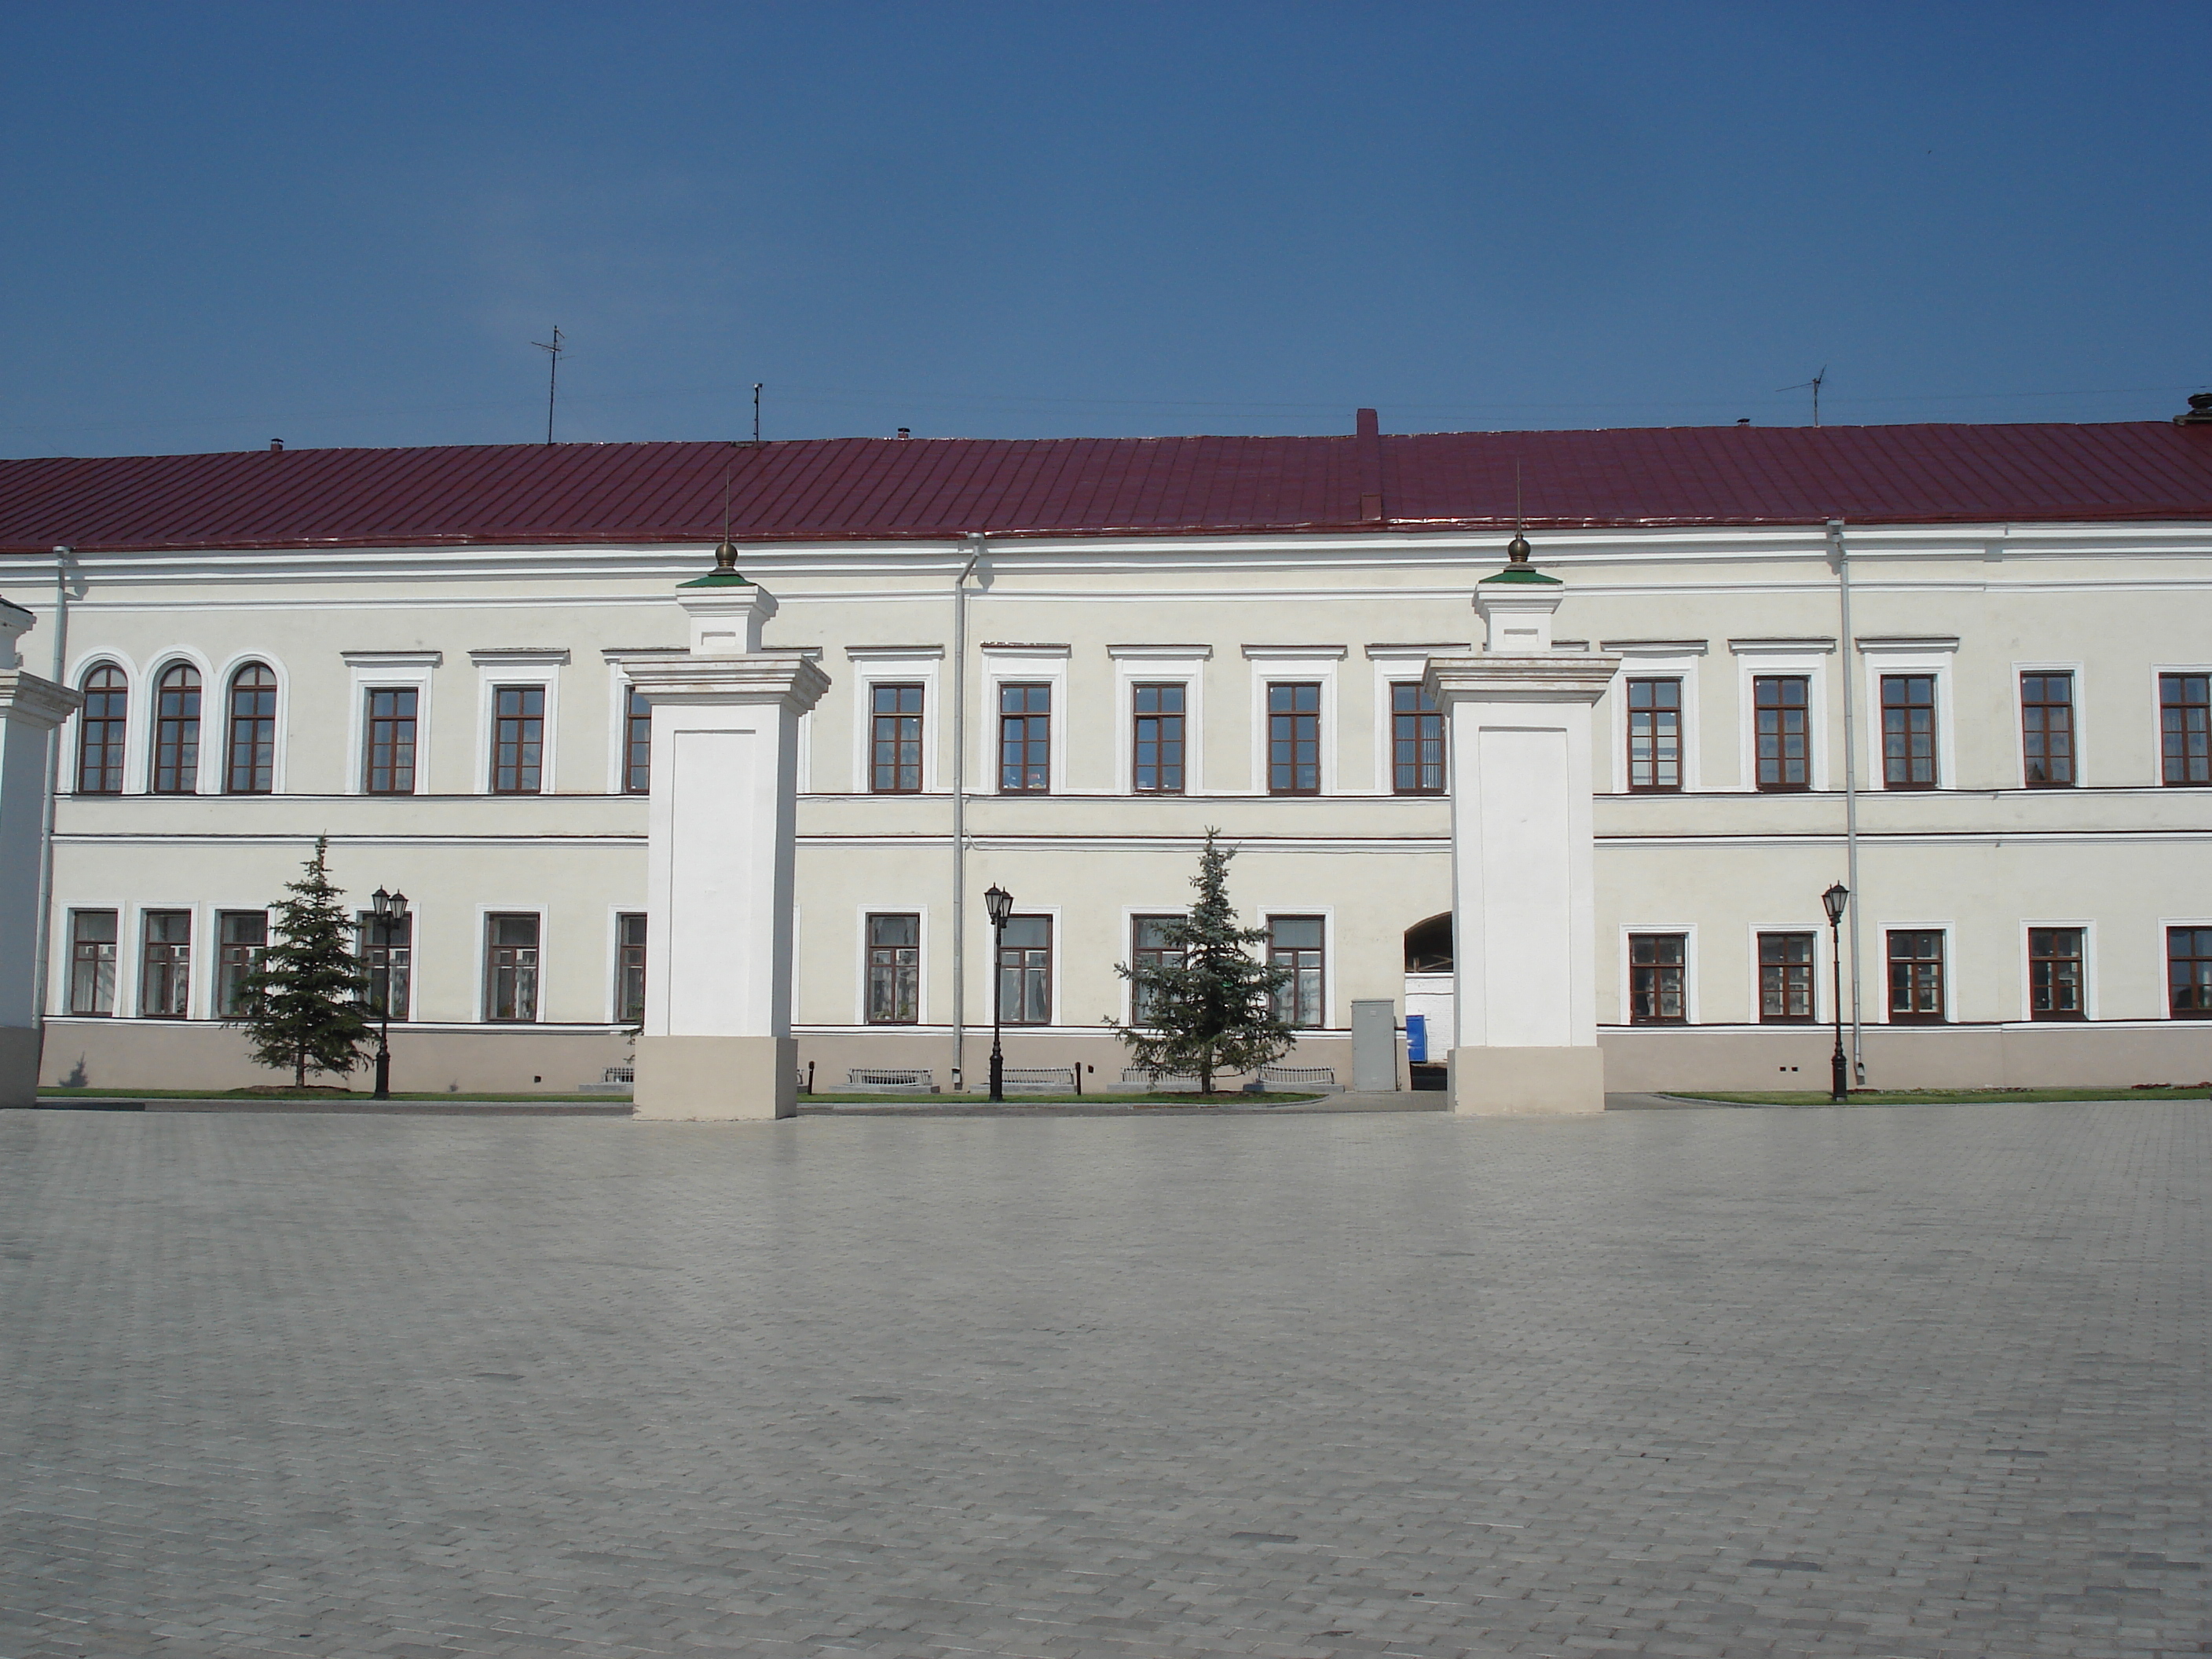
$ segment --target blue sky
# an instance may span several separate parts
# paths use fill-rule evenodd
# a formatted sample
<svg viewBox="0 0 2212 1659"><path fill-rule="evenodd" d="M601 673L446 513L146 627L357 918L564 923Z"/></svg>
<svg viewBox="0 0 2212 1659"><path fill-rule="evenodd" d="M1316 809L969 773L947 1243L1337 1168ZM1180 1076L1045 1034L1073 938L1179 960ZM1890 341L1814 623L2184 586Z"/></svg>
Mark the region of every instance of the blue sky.
<svg viewBox="0 0 2212 1659"><path fill-rule="evenodd" d="M0 455L542 441L549 330L567 338L557 434L566 441L743 436L762 380L767 436L1341 432L1365 404L1393 430L1804 422L1808 394L1776 390L1826 368L1825 422L2163 418L2212 375L2212 5L2162 4L497 4L0 3Z"/></svg>

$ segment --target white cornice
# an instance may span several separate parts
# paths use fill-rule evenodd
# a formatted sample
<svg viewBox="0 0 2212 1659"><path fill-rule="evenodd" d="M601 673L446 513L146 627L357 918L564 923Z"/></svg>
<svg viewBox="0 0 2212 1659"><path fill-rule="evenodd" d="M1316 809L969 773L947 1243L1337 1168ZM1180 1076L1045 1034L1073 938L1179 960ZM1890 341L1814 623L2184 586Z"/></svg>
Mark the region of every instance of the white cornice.
<svg viewBox="0 0 2212 1659"><path fill-rule="evenodd" d="M563 666L570 663L571 653L568 647L538 647L474 648L468 652L471 661L479 666L517 667L530 666Z"/></svg>
<svg viewBox="0 0 2212 1659"><path fill-rule="evenodd" d="M1247 659L1263 660L1326 660L1345 659L1348 653L1348 647L1342 644L1247 644L1241 646L1241 653Z"/></svg>
<svg viewBox="0 0 2212 1659"><path fill-rule="evenodd" d="M1419 659L1437 655L1469 654L1475 649L1471 641L1446 642L1415 643L1385 642L1367 644L1364 653L1370 659Z"/></svg>
<svg viewBox="0 0 2212 1659"><path fill-rule="evenodd" d="M347 650L340 652L341 659L350 666L384 669L434 669L443 665L444 654L441 650L420 649L416 650Z"/></svg>
<svg viewBox="0 0 2212 1659"><path fill-rule="evenodd" d="M943 658L946 648L941 644L849 646L842 647L847 657L853 660L899 660Z"/></svg>
<svg viewBox="0 0 2212 1659"><path fill-rule="evenodd" d="M1627 655L1678 656L1707 654L1709 641L1704 639L1625 639L1601 641L1600 648L1604 652Z"/></svg>
<svg viewBox="0 0 2212 1659"><path fill-rule="evenodd" d="M1960 635L1889 635L1886 636L1856 636L1854 642L1857 650L1863 653L1955 652L1960 646Z"/></svg>
<svg viewBox="0 0 2212 1659"><path fill-rule="evenodd" d="M1214 648L1209 644L1176 644L1109 643L1106 647L1109 656L1116 659L1137 659L1163 660L1211 660Z"/></svg>
<svg viewBox="0 0 2212 1659"><path fill-rule="evenodd" d="M1808 636L1800 638L1781 637L1729 639L1727 643L1731 653L1747 655L1771 653L1797 655L1816 653L1833 653L1838 643L1833 636Z"/></svg>

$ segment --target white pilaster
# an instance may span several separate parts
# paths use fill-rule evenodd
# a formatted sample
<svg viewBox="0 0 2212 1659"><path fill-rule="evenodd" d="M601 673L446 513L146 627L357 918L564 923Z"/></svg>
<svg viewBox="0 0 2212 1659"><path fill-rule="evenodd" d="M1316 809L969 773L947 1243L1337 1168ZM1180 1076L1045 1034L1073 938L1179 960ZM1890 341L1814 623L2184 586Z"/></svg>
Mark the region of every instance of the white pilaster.
<svg viewBox="0 0 2212 1659"><path fill-rule="evenodd" d="M759 626L775 610L772 597L726 569L679 591L679 602L692 618L692 650L686 656L630 663L629 676L652 706L646 1010L635 1060L636 1115L657 1118L783 1118L795 1112L796 1044L790 1030L798 723L830 685L828 675L803 656L762 650Z"/></svg>
<svg viewBox="0 0 2212 1659"><path fill-rule="evenodd" d="M29 1107L35 1103L40 1058L37 951L49 741L55 727L82 702L78 694L23 671L15 641L33 623L31 612L0 599L0 1107Z"/></svg>
<svg viewBox="0 0 2212 1659"><path fill-rule="evenodd" d="M1425 682L1448 715L1453 841L1455 1016L1449 1063L1454 1110L1482 1115L1585 1113L1603 1110L1603 1065L1596 1043L1592 713L1620 662L1611 654L1549 652L1551 621L1563 591L1555 580L1519 565L1481 584L1476 601L1487 625L1489 649L1481 656L1430 660Z"/></svg>

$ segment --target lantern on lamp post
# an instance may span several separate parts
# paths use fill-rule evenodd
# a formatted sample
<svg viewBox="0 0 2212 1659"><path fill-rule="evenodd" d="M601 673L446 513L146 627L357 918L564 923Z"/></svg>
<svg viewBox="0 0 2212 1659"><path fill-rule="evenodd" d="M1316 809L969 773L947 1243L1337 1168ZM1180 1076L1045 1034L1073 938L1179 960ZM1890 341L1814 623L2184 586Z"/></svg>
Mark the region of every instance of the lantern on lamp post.
<svg viewBox="0 0 2212 1659"><path fill-rule="evenodd" d="M390 1099L390 1053L388 1042L392 982L392 941L394 929L407 920L409 914L407 897L402 892L388 892L380 887L372 895L371 902L380 954L380 1028L378 1049L375 1060L374 1100Z"/></svg>
<svg viewBox="0 0 2212 1659"><path fill-rule="evenodd" d="M1843 992L1840 945L1840 923L1850 896L1850 890L1838 881L1820 896L1831 926L1833 974L1833 1000L1834 1043L1832 1057L1832 1103L1844 1103L1848 1093L1848 1066L1842 1036Z"/></svg>
<svg viewBox="0 0 2212 1659"><path fill-rule="evenodd" d="M1013 908L1013 897L994 883L984 895L987 912L994 931L993 1042L988 1067L988 1099L994 1103L1003 1102L1003 1060L1000 1036L1003 1007L1004 969L1004 931Z"/></svg>

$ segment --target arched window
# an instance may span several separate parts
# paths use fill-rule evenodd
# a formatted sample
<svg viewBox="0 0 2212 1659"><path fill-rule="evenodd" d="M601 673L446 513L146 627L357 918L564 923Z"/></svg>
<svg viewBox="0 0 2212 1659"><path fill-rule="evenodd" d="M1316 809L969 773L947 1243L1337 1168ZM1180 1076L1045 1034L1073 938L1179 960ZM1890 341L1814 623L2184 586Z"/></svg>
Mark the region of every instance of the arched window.
<svg viewBox="0 0 2212 1659"><path fill-rule="evenodd" d="M120 668L109 665L94 668L84 678L82 687L85 700L80 716L80 750L76 791L87 793L119 793L122 790L128 694L128 679Z"/></svg>
<svg viewBox="0 0 2212 1659"><path fill-rule="evenodd" d="M277 690L276 678L268 665L254 661L240 666L233 676L229 692L226 781L228 793L267 793L272 791Z"/></svg>
<svg viewBox="0 0 2212 1659"><path fill-rule="evenodd" d="M195 793L198 776L202 681L196 669L180 662L162 672L156 688L155 735L152 789L156 793Z"/></svg>

